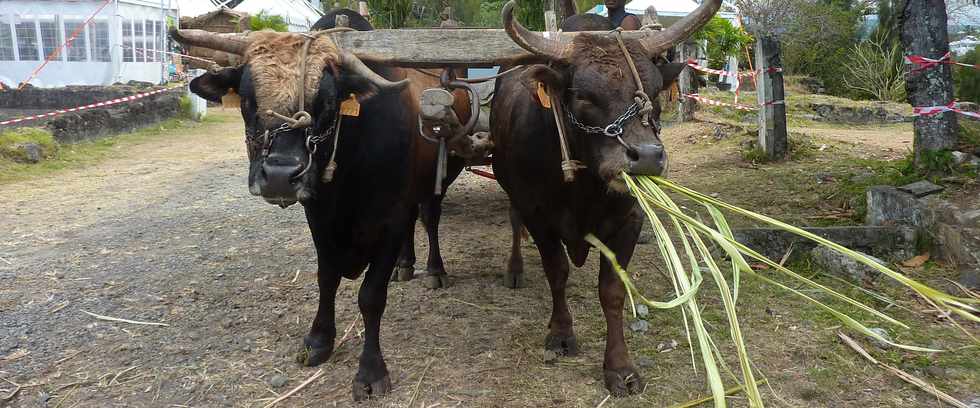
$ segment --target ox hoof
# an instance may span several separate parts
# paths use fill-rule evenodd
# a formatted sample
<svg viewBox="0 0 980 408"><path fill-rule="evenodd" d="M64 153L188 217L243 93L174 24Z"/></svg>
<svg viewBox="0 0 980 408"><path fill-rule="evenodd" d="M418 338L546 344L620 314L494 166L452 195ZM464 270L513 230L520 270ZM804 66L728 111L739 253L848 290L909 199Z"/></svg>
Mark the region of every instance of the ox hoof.
<svg viewBox="0 0 980 408"><path fill-rule="evenodd" d="M309 335L304 338L303 346L299 353L296 356L296 361L305 366L311 367L319 365L325 362L331 357L333 350L333 342L332 340L325 345L321 342L310 337Z"/></svg>
<svg viewBox="0 0 980 408"><path fill-rule="evenodd" d="M577 340L574 334L567 336L556 335L548 334L545 339L545 349L555 352L558 356L574 356L578 355L579 349L578 350Z"/></svg>
<svg viewBox="0 0 980 408"><path fill-rule="evenodd" d="M428 275L425 284L426 287L430 289L438 289L445 288L449 286L448 279L448 275L444 274L439 275Z"/></svg>
<svg viewBox="0 0 980 408"><path fill-rule="evenodd" d="M397 281L406 282L412 280L414 277L415 271L414 266L398 266L392 276L392 281Z"/></svg>
<svg viewBox="0 0 980 408"><path fill-rule="evenodd" d="M390 379L387 373L380 379L369 383L358 379L354 380L352 388L352 396L354 401L362 401L374 397L380 397L389 394L392 388Z"/></svg>
<svg viewBox="0 0 980 408"><path fill-rule="evenodd" d="M628 367L623 369L613 370L604 369L603 373L605 385L610 394L616 397L624 397L640 393L645 389L644 381L638 372L633 367Z"/></svg>
<svg viewBox="0 0 980 408"><path fill-rule="evenodd" d="M513 289L517 289L521 288L526 287L526 283L523 272L519 272L515 273L508 270L504 275L503 280L503 285L508 288Z"/></svg>

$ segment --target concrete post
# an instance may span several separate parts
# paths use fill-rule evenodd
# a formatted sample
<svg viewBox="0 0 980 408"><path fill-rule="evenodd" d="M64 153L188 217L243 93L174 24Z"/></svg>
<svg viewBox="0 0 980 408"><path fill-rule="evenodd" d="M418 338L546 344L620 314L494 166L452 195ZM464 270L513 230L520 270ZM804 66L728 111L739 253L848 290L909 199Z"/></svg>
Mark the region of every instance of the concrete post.
<svg viewBox="0 0 980 408"><path fill-rule="evenodd" d="M689 122L695 120L695 111L697 107L697 101L682 96L685 95L698 93L698 85L696 79L696 72L692 69L688 67L683 70L678 79L679 90L680 94L678 99L680 117L682 122ZM677 46L678 62L685 62L692 59L696 61L697 57L698 46L695 41L689 39Z"/></svg>
<svg viewBox="0 0 980 408"><path fill-rule="evenodd" d="M771 36L759 36L756 47L756 68L759 72L757 86L758 102L760 106L759 117L759 134L758 145L767 155L770 160L779 160L785 157L788 150L788 144L785 100L782 71L771 71L770 68L781 68L779 41Z"/></svg>
<svg viewBox="0 0 980 408"><path fill-rule="evenodd" d="M207 116L207 101L204 99L191 92L188 84L188 89L187 94L190 100L191 112L190 112L192 120L201 121ZM189 70L189 78L192 79L204 74L206 71L202 69ZM190 80L188 82L189 85Z"/></svg>

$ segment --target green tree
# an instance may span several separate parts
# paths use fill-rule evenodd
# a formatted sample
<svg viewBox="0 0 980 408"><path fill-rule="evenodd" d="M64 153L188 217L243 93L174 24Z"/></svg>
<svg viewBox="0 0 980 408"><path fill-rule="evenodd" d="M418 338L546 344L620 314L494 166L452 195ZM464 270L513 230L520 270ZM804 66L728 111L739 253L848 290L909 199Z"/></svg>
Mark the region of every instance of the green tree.
<svg viewBox="0 0 980 408"><path fill-rule="evenodd" d="M831 94L847 96L853 92L845 85L843 79L847 73L845 65L853 48L858 42L858 28L865 9L845 1L841 2L829 1L822 2L796 1L792 16L783 27L784 31L781 36L782 60L788 74L797 75L806 75L819 79Z"/></svg>
<svg viewBox="0 0 980 408"><path fill-rule="evenodd" d="M372 25L378 28L389 28L393 29L405 27L411 14L412 8L412 0L368 0L370 11Z"/></svg>
<svg viewBox="0 0 980 408"><path fill-rule="evenodd" d="M736 27L728 20L715 16L704 27L693 35L693 38L706 44L704 51L707 56L709 68L718 69L722 69L727 61L729 57L736 56L747 45L753 41L752 37L741 27ZM712 79L718 75L712 75Z"/></svg>

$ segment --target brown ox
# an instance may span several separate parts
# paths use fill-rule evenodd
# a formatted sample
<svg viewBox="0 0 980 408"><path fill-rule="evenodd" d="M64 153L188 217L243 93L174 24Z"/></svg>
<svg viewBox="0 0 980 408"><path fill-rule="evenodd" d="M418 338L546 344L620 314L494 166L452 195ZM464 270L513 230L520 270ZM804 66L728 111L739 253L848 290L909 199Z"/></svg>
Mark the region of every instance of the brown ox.
<svg viewBox="0 0 980 408"><path fill-rule="evenodd" d="M627 56L614 37L579 34L572 40L548 38L529 31L513 19L514 0L504 6L504 26L514 42L550 64L529 66L520 74L499 79L490 117L493 138L494 174L511 199L512 214L524 222L538 249L551 290L553 305L545 347L561 354L576 354L577 344L565 292L569 269L569 256L576 266L583 266L590 249L583 237L592 233L616 252L619 264L626 266L630 260L641 228L642 214L635 200L628 195L619 174L660 175L666 167L666 154L659 138L659 101L652 99L647 123L634 111L638 89ZM607 327L603 367L605 387L618 397L643 391L643 380L633 365L624 339L623 320L625 290L608 261L600 260L599 296ZM663 32L651 32L643 39L624 43L645 93L655 98L683 70L684 64L656 64L654 58L704 25L720 6L721 0L706 0L694 11ZM562 158L553 111L543 108L536 97L539 82L550 91L552 103L566 112L559 118L566 133L570 157L583 165L572 182L563 181ZM511 260L505 283L517 287L522 275L518 256Z"/></svg>

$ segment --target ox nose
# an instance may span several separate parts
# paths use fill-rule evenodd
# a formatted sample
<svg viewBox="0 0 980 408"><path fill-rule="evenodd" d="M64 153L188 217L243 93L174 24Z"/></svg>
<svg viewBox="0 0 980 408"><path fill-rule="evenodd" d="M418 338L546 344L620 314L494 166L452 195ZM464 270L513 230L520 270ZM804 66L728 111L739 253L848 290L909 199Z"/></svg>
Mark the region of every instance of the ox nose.
<svg viewBox="0 0 980 408"><path fill-rule="evenodd" d="M667 155L662 144L645 144L641 145L633 145L627 155L629 162L629 173L633 175L641 175L658 176L662 174L666 166Z"/></svg>
<svg viewBox="0 0 980 408"><path fill-rule="evenodd" d="M292 180L304 167L302 162L295 158L275 154L271 154L262 162L263 183L261 183L261 193L265 198L288 199L295 200L297 192Z"/></svg>

